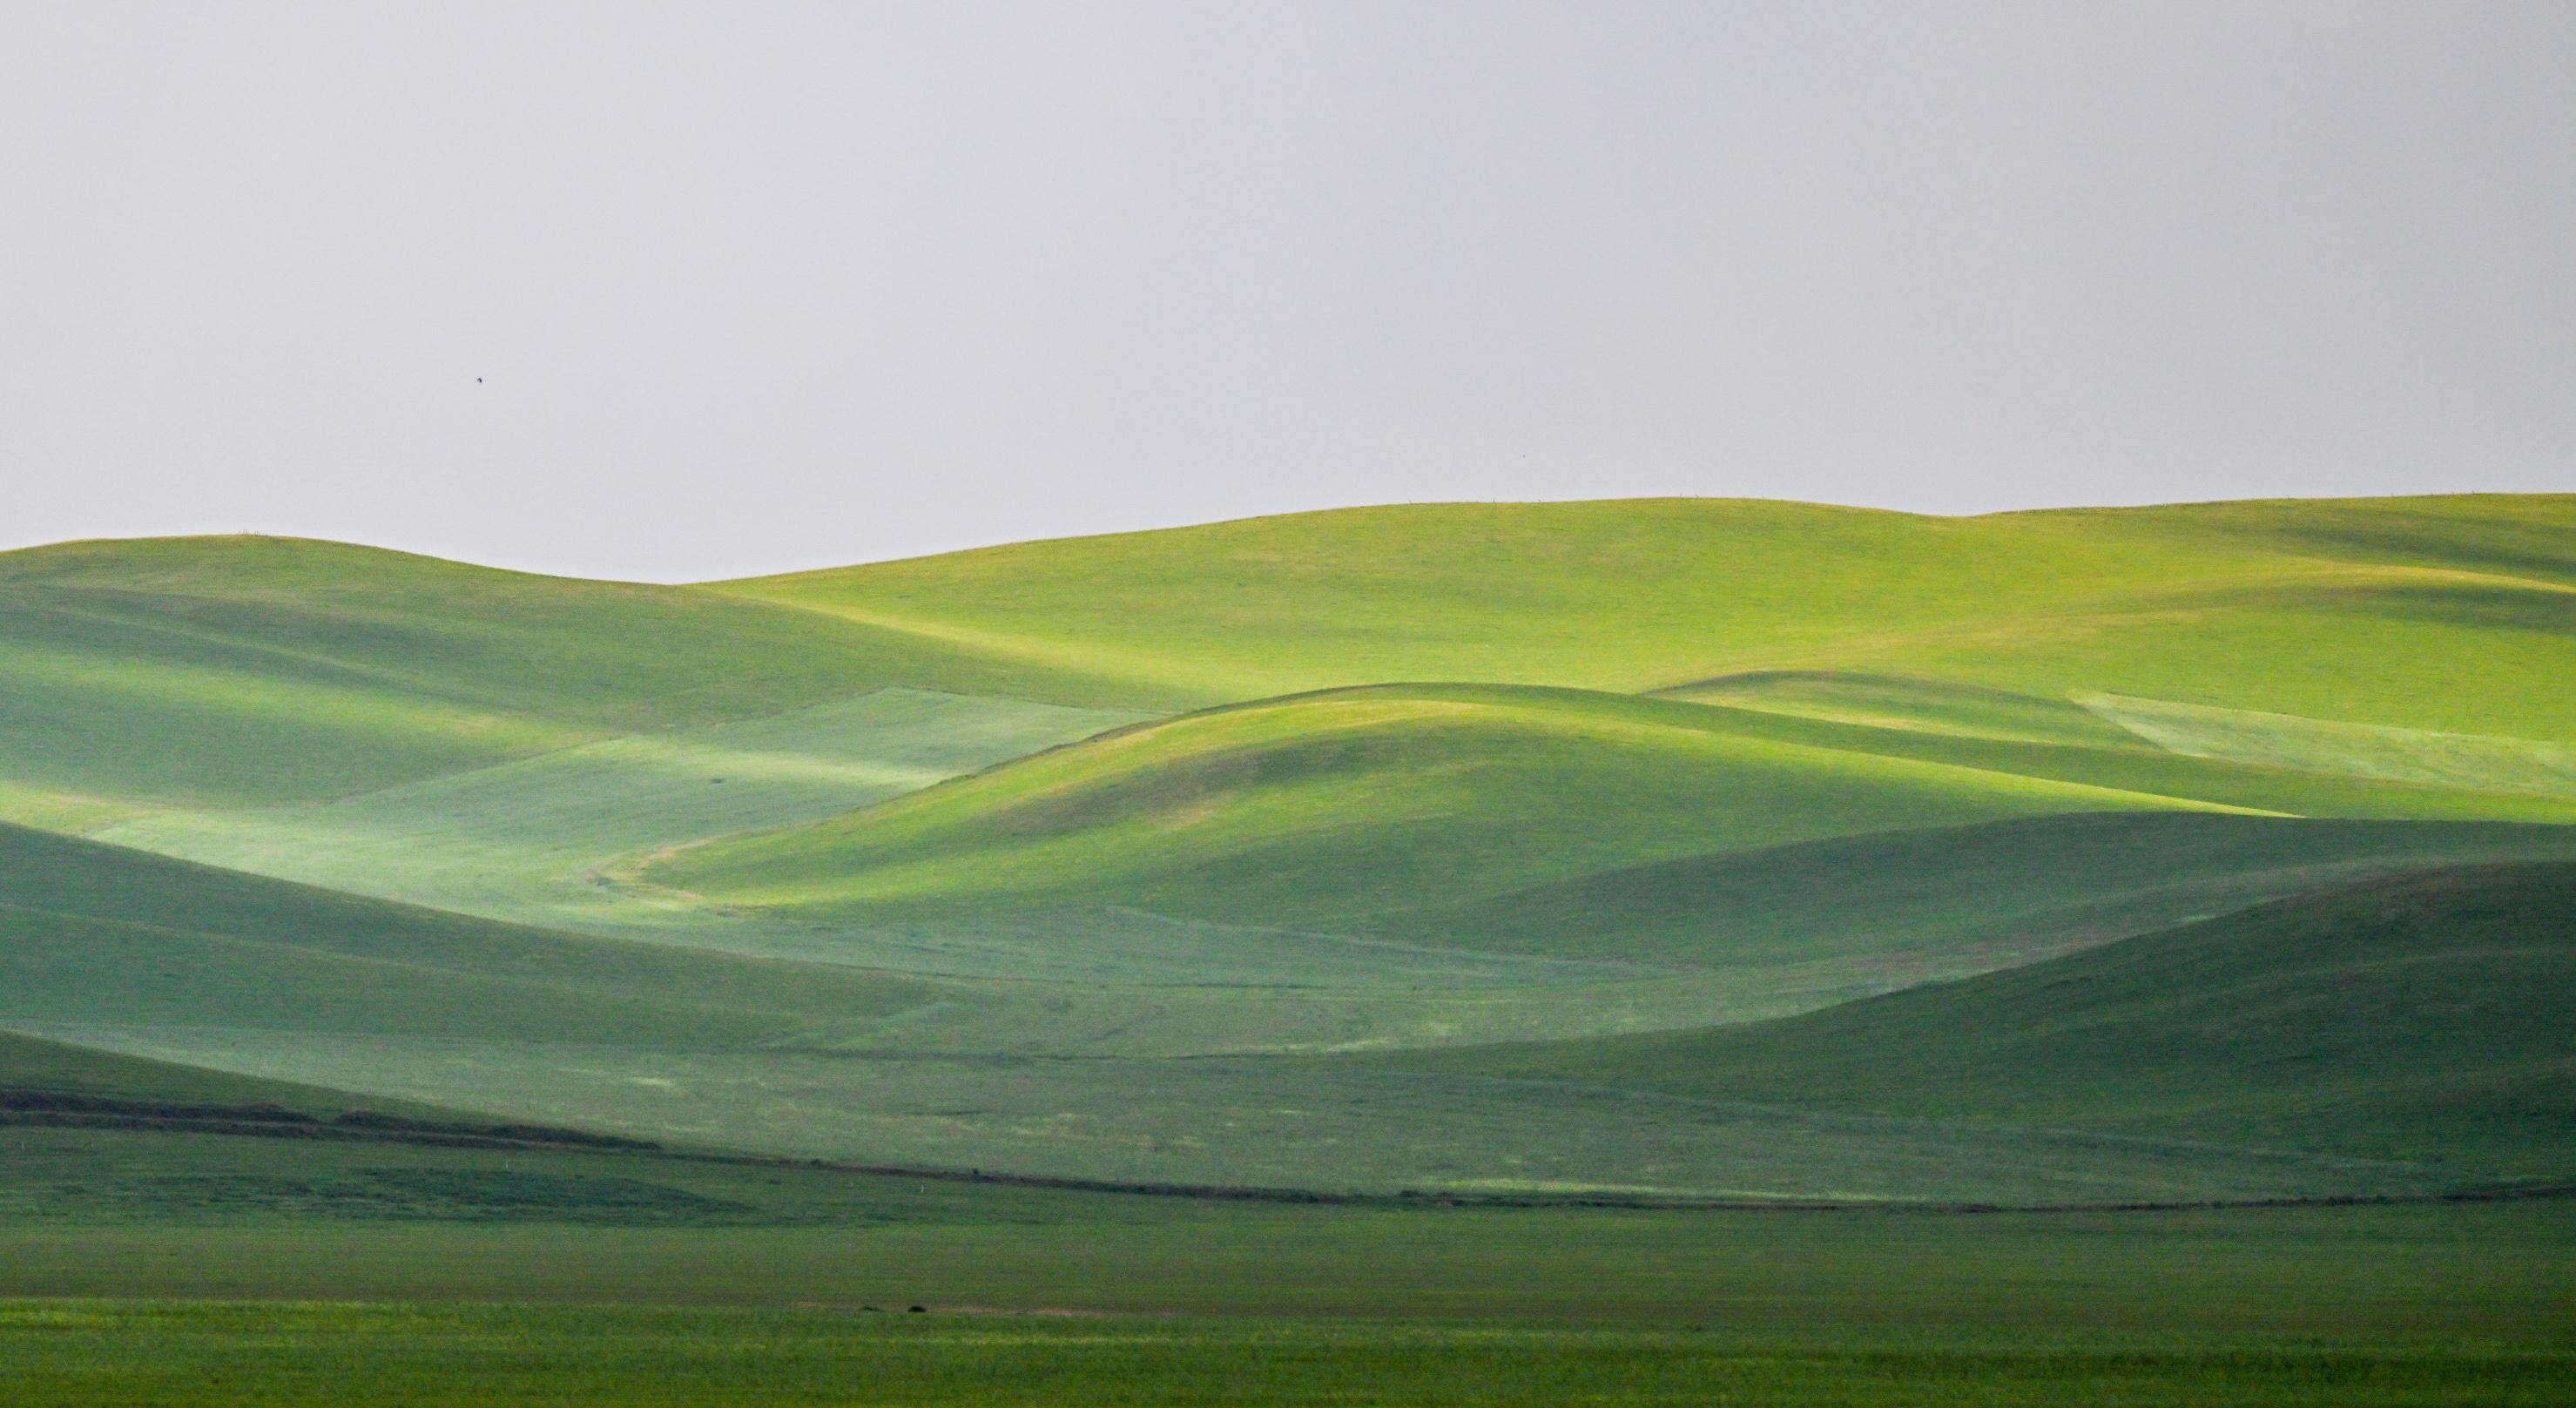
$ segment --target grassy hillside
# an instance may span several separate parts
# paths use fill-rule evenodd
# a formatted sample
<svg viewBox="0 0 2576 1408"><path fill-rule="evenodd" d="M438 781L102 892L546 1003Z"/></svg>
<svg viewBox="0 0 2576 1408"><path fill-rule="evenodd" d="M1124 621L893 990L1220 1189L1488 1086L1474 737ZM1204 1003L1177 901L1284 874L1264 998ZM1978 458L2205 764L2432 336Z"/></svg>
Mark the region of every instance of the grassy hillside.
<svg viewBox="0 0 2576 1408"><path fill-rule="evenodd" d="M865 621L946 630L958 641L1131 677L1142 696L1230 697L1373 680L1513 680L1513 685L1325 689L1205 712L1042 757L837 820L693 848L645 871L654 883L767 912L845 915L910 906L1111 904L1192 917L1328 926L1381 909L1472 903L1524 885L1802 839L2069 810L2233 809L2312 817L2576 820L2576 727L2560 688L2576 671L2576 590L2567 585L2576 497L2471 498L2215 506L1940 519L1786 504L1683 501L1358 510L1049 543L716 587ZM1660 687L1662 705L1633 696L1532 686Z"/></svg>
<svg viewBox="0 0 2576 1408"><path fill-rule="evenodd" d="M0 1121L50 1108L43 1098L65 1096L117 1106L284 1110L323 1118L362 1108L407 1115L431 1115L431 1108L373 1099L319 1087L246 1077L202 1068L138 1058L69 1044L0 1032ZM51 1201L46 1192L59 1195L67 1183L39 1181L22 1166L12 1168L10 1180L30 1205ZM102 1152L123 1147L124 1139L102 1135L67 1142L79 1148ZM34 1136L14 1135L11 1152L47 1142ZM213 1146L187 1144L192 1152Z"/></svg>
<svg viewBox="0 0 2576 1408"><path fill-rule="evenodd" d="M1862 1106L1830 1091L1744 1094L1621 1066L1597 1080L1502 1080L1405 1051L1559 1041L1558 1055L1733 1038L1718 1024L1877 1011L1862 999L2130 943L2316 890L2471 862L2570 859L2576 819L2576 497L2205 505L1943 519L1799 505L1698 501L1369 509L1052 543L697 588L563 581L336 545L252 538L67 545L0 558L0 814L230 870L0 830L0 1026L260 1077L783 1153L1183 1182L2020 1200L2281 1195L2452 1187L2556 1157L2517 1114L2423 1168L2395 1095L2352 1099L2384 1132L2163 1103L2071 1132L2045 1104ZM2475 1028L2423 1035L2483 1071ZM1395 1066L1315 1066L1333 1052L1375 1052Z"/></svg>
<svg viewBox="0 0 2576 1408"><path fill-rule="evenodd" d="M1183 914L1300 922L1491 892L1518 883L1653 858L1927 824L2051 812L2192 807L2192 802L1757 736L1717 709L1604 694L1497 686L1339 691L1212 711L1063 748L821 825L697 846L649 869L652 881L733 904L829 909L847 904L948 900L995 904L1102 898Z"/></svg>
<svg viewBox="0 0 2576 1408"><path fill-rule="evenodd" d="M1371 915L1364 931L1420 941L1654 962L1864 974L1863 964L1885 967L1882 989L1972 971L1946 963L1989 967L2127 936L2377 875L2475 861L2576 859L2576 828L2531 825L2338 821L2175 812L2076 815L1885 833L1686 858L1518 888L1490 898Z"/></svg>
<svg viewBox="0 0 2576 1408"><path fill-rule="evenodd" d="M1412 686L1324 692L1204 712L1096 738L832 820L682 849L642 872L651 882L735 907L841 917L928 907L1115 904L1174 915L1291 925L1344 925L1384 911L1472 905L1533 885L1812 840L2071 812L2256 811L2328 817L2576 819L2576 797L2306 770L2271 762L2178 756L2137 740L2126 746L2030 741L1582 691L1485 686ZM1479 948L1475 921L1448 926L1452 941ZM1544 901L1534 913L1577 917Z"/></svg>
<svg viewBox="0 0 2576 1408"><path fill-rule="evenodd" d="M921 986L862 972L689 952L508 925L241 874L24 828L0 825L0 1020L23 1028L85 1025L315 1033L638 1043L657 1046L731 1046L789 1035L812 1025L898 1011L926 998Z"/></svg>
<svg viewBox="0 0 2576 1408"><path fill-rule="evenodd" d="M1565 1400L2553 1403L2567 1398L2570 1201L2539 1194L2576 1170L2576 496L2470 497L1927 517L1790 504L1696 501L1376 508L1057 542L691 588L569 581L328 543L246 537L78 544L0 555L0 1297L0 1361L11 1402L410 1401L957 1402ZM75 1295L281 1301L112 1306ZM499 1309L385 1307L398 1298L510 1301Z"/></svg>
<svg viewBox="0 0 2576 1408"><path fill-rule="evenodd" d="M734 832L819 820L968 771L1129 722L1137 716L908 689L887 689L745 721L613 739L317 805L249 812L200 809L166 812L104 830L103 839L221 865L494 918L617 937L860 962L862 947L796 924L764 926L664 903L601 883L601 870L659 848Z"/></svg>
<svg viewBox="0 0 2576 1408"><path fill-rule="evenodd" d="M335 796L627 733L678 728L804 706L892 683L1081 694L1080 682L895 631L684 589L534 576L349 545L275 538L190 538L69 544L0 555L0 766L0 816L77 826L159 804L259 806Z"/></svg>
<svg viewBox="0 0 2576 1408"><path fill-rule="evenodd" d="M1640 691L1747 673L1848 672L2063 700L2085 692L2360 725L2565 744L2576 740L2555 687L2576 665L2565 542L2576 536L2576 498L2465 497L1933 518L1792 504L1720 501L1420 506L1346 511L1005 548L690 589L537 577L340 544L243 537L68 544L0 556L0 816L81 829L160 805L261 806L334 797L634 732L683 728L799 708L890 683L1092 706L1169 709L1358 684L1451 679Z"/></svg>
<svg viewBox="0 0 2576 1408"><path fill-rule="evenodd" d="M1655 693L1798 722L1774 724L1776 736L1846 741L1845 746L2311 815L2509 815L2558 820L2576 817L2576 747L2509 737L2366 725L2083 691L2059 699L1907 678L1824 671L1785 671L1723 676Z"/></svg>
<svg viewBox="0 0 2576 1408"><path fill-rule="evenodd" d="M2079 689L2363 723L2569 742L2576 734L2556 687L2576 667L2575 496L2462 496L2031 513L1955 519L1760 501L1675 500L1526 505L1421 505L1284 516L1161 532L1023 544L930 558L720 584L713 590L921 633L1008 658L1124 681L1140 704L1203 704L1362 683L1459 679L1638 691L1749 671L1838 670L1914 677L2060 699Z"/></svg>
<svg viewBox="0 0 2576 1408"><path fill-rule="evenodd" d="M1956 983L1923 987L1768 1024L1431 1059L1432 1066L1814 1108L1985 1119L2015 1125L2198 1137L2440 1163L2477 1163L2529 1177L2566 1179L2576 1165L2576 895L2576 864L2458 867L2331 889Z"/></svg>
<svg viewBox="0 0 2576 1408"><path fill-rule="evenodd" d="M1447 1040L1483 1021L1501 1035L1594 1030L1635 1010L1617 986L1528 986L1509 998L1457 989L1334 997L1280 984L1246 988L937 983L835 965L797 964L513 926L226 872L78 839L0 828L0 1026L183 1065L556 1125L778 1153L926 1167L977 1167L1112 1180L1361 1190L1602 1191L1704 1196L2085 1201L2424 1191L2450 1182L2392 1165L1784 1111L1580 1091L1518 1091L1483 1080L1306 1071L1249 1060L1153 1059L1233 1048L1304 1049L1331 1041ZM1697 1002L1686 983L1659 1000Z"/></svg>
<svg viewBox="0 0 2576 1408"><path fill-rule="evenodd" d="M2245 500L2093 510L2045 510L1995 516L2001 519L2080 521L2112 517L2141 541L2163 538L2230 541L2260 549L2345 562L2391 564L2576 586L2576 542L2568 537L2576 496L2480 494L2336 499Z"/></svg>

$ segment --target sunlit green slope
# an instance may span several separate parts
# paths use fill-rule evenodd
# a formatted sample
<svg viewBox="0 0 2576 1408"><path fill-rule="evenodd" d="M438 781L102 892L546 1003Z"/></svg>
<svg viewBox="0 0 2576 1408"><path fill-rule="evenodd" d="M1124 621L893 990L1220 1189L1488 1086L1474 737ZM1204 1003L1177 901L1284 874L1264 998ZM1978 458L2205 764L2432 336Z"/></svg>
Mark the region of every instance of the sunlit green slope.
<svg viewBox="0 0 2576 1408"><path fill-rule="evenodd" d="M1995 687L2057 700L2085 690L2390 726L2576 742L2559 683L2576 671L2576 496L2459 496L2450 498L2280 502L1942 518L1766 501L1663 500L1531 505L1422 505L1295 515L1158 532L1024 544L908 561L718 584L713 590L917 632L1011 659L1125 681L1141 705L1206 704L1365 682L1465 680L1644 690L1750 671L1841 670Z"/></svg>
<svg viewBox="0 0 2576 1408"><path fill-rule="evenodd" d="M748 720L606 740L328 802L257 810L174 809L104 829L101 839L228 867L510 921L625 938L867 962L869 954L795 926L746 926L736 916L665 903L601 881L603 869L660 848L735 832L819 820L941 780L1135 720L1131 715L895 687Z"/></svg>
<svg viewBox="0 0 2576 1408"><path fill-rule="evenodd" d="M2240 811L2315 817L2571 820L2576 795L2486 789L2173 753L2135 736L2123 745L2029 741L1584 691L1486 686L1414 686L1323 692L1194 714L1097 738L829 821L685 848L643 872L654 883L731 906L814 915L924 906L1106 903L1199 917L1317 925L1385 911L1467 904L1541 882L1806 841L2071 812Z"/></svg>
<svg viewBox="0 0 2576 1408"><path fill-rule="evenodd" d="M1586 692L1485 686L1338 691L1213 711L1092 739L823 824L685 849L647 872L654 882L732 904L816 909L901 902L1011 904L1104 898L1186 914L1296 922L1465 896L1615 864L1910 826L2055 812L2204 807L2193 801L1766 737L1734 726L1738 716L1701 706Z"/></svg>
<svg viewBox="0 0 2576 1408"><path fill-rule="evenodd" d="M2296 1147L2564 1178L2576 1149L2576 864L2453 867L2322 891L2013 969L1746 1027L1396 1060L1440 1069L1840 1110L2130 1134L2187 1135L2243 1146Z"/></svg>
<svg viewBox="0 0 2576 1408"><path fill-rule="evenodd" d="M745 718L898 684L1089 705L1174 709L1350 684L1457 679L1642 691L1757 672L1824 671L2010 691L2056 706L2090 694L2396 729L2576 743L2556 683L2576 669L2568 543L2576 538L2576 498L2475 496L1935 518L1781 503L1689 500L1364 509L1012 547L691 589L570 581L337 544L250 537L84 543L0 554L0 816L84 829L152 805L265 805L338 796L612 736Z"/></svg>
<svg viewBox="0 0 2576 1408"><path fill-rule="evenodd" d="M683 727L809 705L891 682L1017 692L1039 673L907 634L691 590L534 576L349 545L239 536L81 543L0 555L0 816L59 826L91 826L149 805L258 806L336 796L627 733ZM1079 694L1079 684L1049 673L1045 691Z"/></svg>

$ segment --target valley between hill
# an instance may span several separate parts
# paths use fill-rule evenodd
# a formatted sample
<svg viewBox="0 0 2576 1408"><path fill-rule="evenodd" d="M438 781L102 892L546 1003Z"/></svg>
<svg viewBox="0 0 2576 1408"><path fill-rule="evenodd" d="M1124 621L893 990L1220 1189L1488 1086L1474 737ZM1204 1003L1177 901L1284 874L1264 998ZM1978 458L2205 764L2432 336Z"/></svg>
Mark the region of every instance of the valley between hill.
<svg viewBox="0 0 2576 1408"><path fill-rule="evenodd" d="M1421 506L1300 515L697 586L580 582L292 539L79 543L0 556L1 1027L79 1049L388 1102L755 1154L1102 1181L1398 1194L2069 1204L2438 1194L2566 1179L2566 864L2576 863L2576 498L2468 496L2052 512L1951 519L1731 500Z"/></svg>

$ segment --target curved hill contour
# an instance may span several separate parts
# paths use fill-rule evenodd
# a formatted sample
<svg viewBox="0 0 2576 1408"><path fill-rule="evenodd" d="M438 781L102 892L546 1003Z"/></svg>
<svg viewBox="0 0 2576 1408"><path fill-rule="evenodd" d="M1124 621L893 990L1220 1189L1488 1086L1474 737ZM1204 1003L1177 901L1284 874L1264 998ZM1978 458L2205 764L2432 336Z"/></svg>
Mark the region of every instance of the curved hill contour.
<svg viewBox="0 0 2576 1408"><path fill-rule="evenodd" d="M1296 696L1141 725L1061 748L824 823L693 846L649 868L652 881L728 904L827 912L839 906L961 902L1010 905L1102 899L1189 914L1293 922L1457 898L1615 864L1911 826L2053 812L2222 808L2210 803L1764 736L1707 707L1588 692L1490 687L1387 687Z"/></svg>
<svg viewBox="0 0 2576 1408"><path fill-rule="evenodd" d="M1877 1114L1975 1118L1999 1125L2198 1137L2240 1146L2293 1147L2563 1180L2576 1154L2576 862L2452 867L2323 890L2043 962L1771 1022L1730 1028L1414 1058L1423 1067Z"/></svg>
<svg viewBox="0 0 2576 1408"><path fill-rule="evenodd" d="M1769 501L1683 500L1414 505L1299 514L1163 531L1042 542L710 585L709 590L903 631L1031 665L1126 682L1132 704L1187 707L1348 685L1439 679L1643 691L1747 671L1854 670L2064 698L2077 689L2398 727L2576 742L2558 687L2576 670L2576 495L2468 495L2430 498L2259 502L1942 517Z"/></svg>
<svg viewBox="0 0 2576 1408"><path fill-rule="evenodd" d="M336 544L252 537L77 544L0 555L0 824L0 877L0 1029L258 1078L795 1156L1207 1185L2059 1202L2437 1192L2567 1174L2566 873L2576 851L2576 496L2469 496L1931 516L1740 500L1418 505L1312 513L682 587L574 581Z"/></svg>

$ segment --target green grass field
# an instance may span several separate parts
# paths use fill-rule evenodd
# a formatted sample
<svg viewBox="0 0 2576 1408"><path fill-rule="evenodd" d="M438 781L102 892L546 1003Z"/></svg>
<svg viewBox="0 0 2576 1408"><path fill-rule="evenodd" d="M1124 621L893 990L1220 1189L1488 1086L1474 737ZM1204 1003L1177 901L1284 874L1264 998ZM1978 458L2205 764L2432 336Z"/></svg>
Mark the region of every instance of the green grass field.
<svg viewBox="0 0 2576 1408"><path fill-rule="evenodd" d="M349 1402L350 1385L367 1384L365 1402L390 1404L881 1405L1661 1404L2050 1405L2078 1402L2160 1405L2308 1404L2346 1408L2466 1402L2540 1406L2563 1402L2571 1369L2564 1349L2478 1346L2458 1349L2231 1346L2183 1343L2039 1346L1782 1339L1670 1329L1400 1328L1303 1321L1264 1325L853 1314L847 1312L328 1306L116 1305L0 1307L0 1353L18 1373L14 1401L34 1405L313 1405Z"/></svg>
<svg viewBox="0 0 2576 1408"><path fill-rule="evenodd" d="M804 1168L705 1164L632 1151L482 1153L418 1146L0 1126L10 1203L0 1223L0 1353L13 1402L199 1404L606 1402L650 1404L1847 1402L1852 1403L2553 1403L2576 1375L2568 1302L2576 1225L2567 1202L2189 1212L1978 1215L1269 1206L863 1177Z"/></svg>
<svg viewBox="0 0 2576 1408"><path fill-rule="evenodd" d="M620 1149L467 1150L394 1140L340 1141L0 1123L0 1355L14 1403L406 1403L1556 1403L1753 1402L2548 1403L2575 1377L2576 1205L2566 1201L2149 1213L1736 1212L1249 1204L879 1177ZM118 1070L118 1088L239 1098L278 1091L204 1088L182 1073Z"/></svg>
<svg viewBox="0 0 2576 1408"><path fill-rule="evenodd" d="M1944 518L1735 500L1413 506L1288 516L682 587L572 581L301 539L86 542L0 555L0 1375L11 1402L342 1402L362 1371L380 1402L2563 1402L2576 1375L2575 1138L2576 496L2228 503Z"/></svg>

